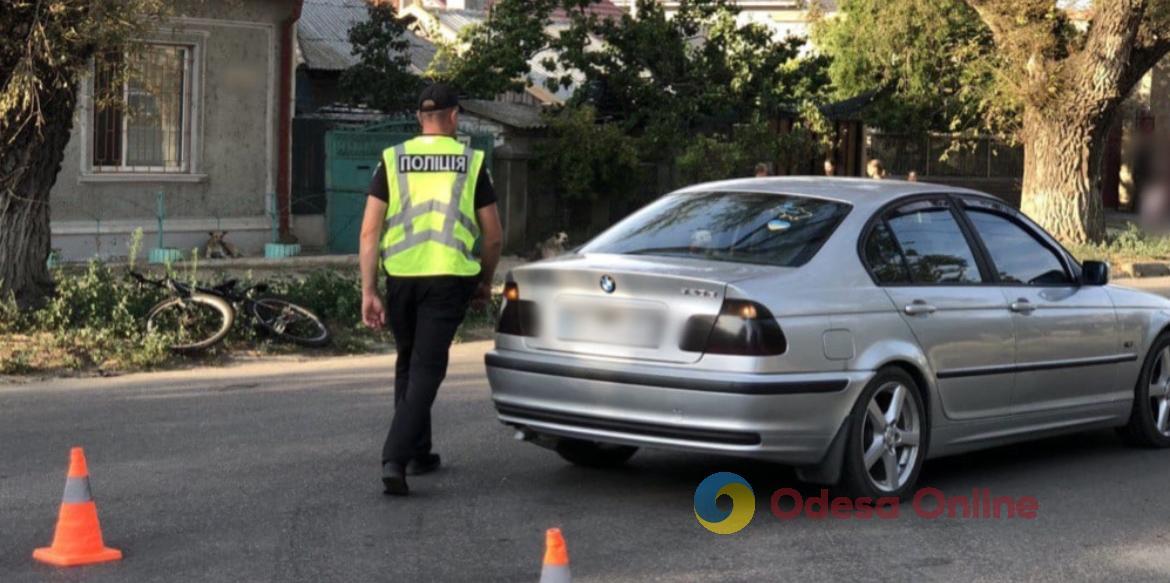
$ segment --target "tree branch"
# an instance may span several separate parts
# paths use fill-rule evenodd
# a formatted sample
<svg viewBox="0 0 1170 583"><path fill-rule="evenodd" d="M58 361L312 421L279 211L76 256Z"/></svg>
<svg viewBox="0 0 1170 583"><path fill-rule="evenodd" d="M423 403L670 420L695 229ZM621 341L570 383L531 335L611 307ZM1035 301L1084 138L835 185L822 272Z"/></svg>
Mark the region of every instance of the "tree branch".
<svg viewBox="0 0 1170 583"><path fill-rule="evenodd" d="M1012 26L1010 17L1005 9L1006 5L989 0L964 0L968 5L976 12L991 31L994 40L997 45L1007 45L1008 33Z"/></svg>
<svg viewBox="0 0 1170 583"><path fill-rule="evenodd" d="M1053 19L1054 0L964 0L980 17L990 30L1000 57L1009 67L1004 71L1026 101L1031 96L1039 100L1047 99L1054 78L1059 74L1067 48L1058 22Z"/></svg>
<svg viewBox="0 0 1170 583"><path fill-rule="evenodd" d="M1102 102L1123 99L1126 92L1122 91L1122 81L1134 72L1136 68L1132 59L1139 29L1146 6L1146 0L1114 0L1110 2L1094 2L1095 12L1089 28L1084 47L1070 64L1073 65L1073 91L1095 102Z"/></svg>
<svg viewBox="0 0 1170 583"><path fill-rule="evenodd" d="M1160 38L1150 43L1135 48L1130 55L1130 61L1126 71L1119 80L1119 88L1122 96L1128 96L1133 89L1150 70L1170 52L1170 38Z"/></svg>

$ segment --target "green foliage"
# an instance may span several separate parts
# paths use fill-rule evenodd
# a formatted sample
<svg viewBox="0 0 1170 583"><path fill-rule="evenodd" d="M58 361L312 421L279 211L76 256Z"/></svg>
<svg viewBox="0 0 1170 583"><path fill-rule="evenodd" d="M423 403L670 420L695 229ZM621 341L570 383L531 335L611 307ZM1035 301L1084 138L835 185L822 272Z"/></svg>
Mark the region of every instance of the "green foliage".
<svg viewBox="0 0 1170 583"><path fill-rule="evenodd" d="M630 193L633 186L628 178L636 173L639 162L635 141L614 124L598 124L596 110L590 106L564 108L548 119L552 143L543 150L537 162L547 174L555 177L563 195L570 199L598 200Z"/></svg>
<svg viewBox="0 0 1170 583"><path fill-rule="evenodd" d="M431 76L451 82L467 95L479 98L490 99L501 93L521 90L532 81L528 78L530 67L529 60L550 47L552 39L544 29L550 24L552 11L559 0L506 0L494 3L484 23L467 27L460 31L460 37L456 43L440 45L440 49L428 72Z"/></svg>
<svg viewBox="0 0 1170 583"><path fill-rule="evenodd" d="M33 314L36 329L64 334L83 329L107 330L121 337L137 339L143 327L142 318L153 304L162 298L161 293L153 288L148 288L129 281L99 261L91 260L83 274L68 274L58 271L55 278L57 282L55 293L44 307Z"/></svg>
<svg viewBox="0 0 1170 583"><path fill-rule="evenodd" d="M823 136L829 135L824 119L816 108L810 105L802 108L804 119L793 125L789 132L779 133L767 123L761 121L736 125L730 134L717 133L697 136L688 140L687 145L677 159L681 178L687 183L724 179L739 176L751 176L757 163L768 163L772 174L805 174L815 170L812 165L820 161L831 144Z"/></svg>
<svg viewBox="0 0 1170 583"><path fill-rule="evenodd" d="M165 348L167 338L145 335L144 315L163 296L158 290L137 285L99 261L93 260L82 273L69 273L59 270L54 274L57 282L55 293L43 307L27 316L20 330L32 334L46 334L54 340L50 350L64 351L76 367L88 362L104 369L151 368L167 361L171 355Z"/></svg>
<svg viewBox="0 0 1170 583"><path fill-rule="evenodd" d="M767 27L759 23L736 24L737 7L725 0L682 0L675 15L668 17L661 3L651 0L639 0L637 17L597 22L589 32L605 44L592 49L587 35L569 36L562 49L559 69L565 72L578 71L583 78L582 88L574 93L573 102L594 104L603 118L619 123L624 130L641 137L641 151L649 158L670 159L693 133L730 132L735 125L750 120L772 119L791 110L799 102L821 94L827 84L823 58L801 58L802 38L776 39Z"/></svg>
<svg viewBox="0 0 1170 583"><path fill-rule="evenodd" d="M274 281L269 284L271 292L309 309L334 326L342 328L353 328L361 326L361 291L360 278L353 274L344 274L329 270L317 270L302 278L291 278Z"/></svg>
<svg viewBox="0 0 1170 583"><path fill-rule="evenodd" d="M531 62L538 62L549 90L573 89L569 106L593 106L597 119L617 125L624 133L639 138L638 150L643 160L669 160L693 133L727 132L742 120L772 117L823 92L828 81L823 57L801 57L802 39L776 39L764 24L736 24L737 8L728 0L682 0L671 18L656 0L638 0L636 20L628 15L613 19L600 19L585 9L595 0L499 0L485 22L464 30L465 50L457 55L452 49L445 54L442 74L471 94L486 98L536 82ZM555 9L565 16L554 25L552 14Z"/></svg>
<svg viewBox="0 0 1170 583"><path fill-rule="evenodd" d="M764 163L773 168L780 155L780 144L784 138L764 123L737 125L730 134L719 133L701 134L689 139L686 146L676 160L683 183L694 183L738 177L752 176L756 164Z"/></svg>
<svg viewBox="0 0 1170 583"><path fill-rule="evenodd" d="M715 134L713 135L698 135L690 141L677 160L679 171L684 182L693 183L747 175L746 165L752 163L744 151L727 136Z"/></svg>
<svg viewBox="0 0 1170 583"><path fill-rule="evenodd" d="M31 362L29 351L20 349L14 351L6 358L0 360L0 374L17 375L26 374L36 369Z"/></svg>
<svg viewBox="0 0 1170 583"><path fill-rule="evenodd" d="M823 163L824 157L820 137L801 125L791 131L780 136L777 145L777 155L778 163L775 172L780 175L809 174L817 174L818 162Z"/></svg>
<svg viewBox="0 0 1170 583"><path fill-rule="evenodd" d="M166 334L157 333L144 335L139 343L134 347L121 351L120 364L122 368L134 370L155 368L169 361L173 356L169 347L171 340Z"/></svg>
<svg viewBox="0 0 1170 583"><path fill-rule="evenodd" d="M27 324L27 319L24 313L17 304L13 293L9 292L7 293L0 293L0 334L15 332L23 330Z"/></svg>
<svg viewBox="0 0 1170 583"><path fill-rule="evenodd" d="M359 62L342 73L339 81L342 92L354 103L363 104L388 113L395 113L413 109L423 80L410 71L410 42L406 34L406 26L398 17L393 5L389 2L369 3L367 20L354 25L349 32L353 54L359 58Z"/></svg>
<svg viewBox="0 0 1170 583"><path fill-rule="evenodd" d="M990 32L977 13L964 0L842 0L839 4L839 15L815 23L813 38L818 50L831 58L829 71L836 97L844 99L869 92L877 92L877 100L867 111L867 123L883 129L905 133L932 131L993 130L1011 118L1012 102L998 99L997 72L1001 66Z"/></svg>
<svg viewBox="0 0 1170 583"><path fill-rule="evenodd" d="M641 150L647 158L668 157L697 126L711 123L716 119L733 120L730 70L715 60L726 52L720 43L699 40L705 28L723 29L734 16L734 9L724 0L683 0L673 18L668 18L661 3L641 1L637 4L638 19L624 16L619 20L598 22L581 33L563 35L556 68L561 74L559 81L562 85L579 75L583 79L572 103L594 105L603 119L619 124L623 131L642 137ZM591 46L593 36L602 40L598 47Z"/></svg>
<svg viewBox="0 0 1170 583"><path fill-rule="evenodd" d="M1128 223L1124 230L1110 233L1105 240L1099 243L1073 244L1068 245L1069 251L1080 260L1103 260L1113 262L1163 260L1170 259L1170 236L1151 234L1144 231L1136 224Z"/></svg>
<svg viewBox="0 0 1170 583"><path fill-rule="evenodd" d="M803 38L777 39L764 24L738 24L735 3L729 0L682 0L669 18L660 1L638 0L636 17L601 19L586 9L596 0L499 0L482 24L464 29L460 42L445 48L434 72L472 95L486 98L540 82L550 91L572 90L566 105L548 117L551 140L537 160L542 173L555 183L553 189L570 202L609 202L636 194L640 185L630 179L645 165L681 163L683 175L713 179L748 174L756 162L785 164L796 157L795 137L780 138L767 129L770 120L789 115L802 103L820 100L828 86L827 61L823 56L802 56ZM800 144L816 142L801 133Z"/></svg>
<svg viewBox="0 0 1170 583"><path fill-rule="evenodd" d="M164 0L103 0L99 3L88 0L11 0L0 3L0 136L8 138L10 133L30 124L39 127L46 123L68 122L69 120L46 120L42 114L46 96L58 90L75 91L79 76L89 69L91 59L123 51L137 38L141 38L171 10L171 3ZM5 157L8 140L0 140L0 159Z"/></svg>
<svg viewBox="0 0 1170 583"><path fill-rule="evenodd" d="M81 271L56 270L55 279L59 282L54 296L44 307L29 313L22 312L11 298L0 302L0 374L23 374L47 370L96 368L104 371L149 369L167 364L176 358L167 348L172 338L160 333L145 333L145 314L167 294L155 287L140 285L104 263L93 260ZM361 322L361 288L358 273L322 269L294 276L281 277L268 281L267 295L279 296L310 309L325 321L334 335L333 351L343 353L360 353L386 349L390 334L368 330ZM245 350L284 352L302 350L295 346L274 341L250 324L247 314L237 314L237 322L223 344L210 351L209 356ZM490 337L499 309L499 297L487 311L470 311L458 337L466 340ZM197 265L192 262L170 274L187 282L199 280ZM240 284L247 287L256 283L249 273Z"/></svg>
<svg viewBox="0 0 1170 583"><path fill-rule="evenodd" d="M141 39L158 34L154 29L173 8L168 0L5 0L0 3L0 224L0 293L12 292L23 307L37 306L52 286L45 263L50 251L49 194L64 155L83 78L95 64L116 83L126 78ZM95 94L94 105L104 105L114 91Z"/></svg>

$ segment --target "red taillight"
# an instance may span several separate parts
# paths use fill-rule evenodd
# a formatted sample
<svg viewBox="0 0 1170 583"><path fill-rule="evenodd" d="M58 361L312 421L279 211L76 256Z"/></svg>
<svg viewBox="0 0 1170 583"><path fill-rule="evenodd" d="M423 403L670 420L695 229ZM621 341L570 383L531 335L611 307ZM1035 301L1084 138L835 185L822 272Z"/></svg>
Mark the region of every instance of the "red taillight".
<svg viewBox="0 0 1170 583"><path fill-rule="evenodd" d="M779 325L766 307L748 300L728 299L723 304L718 316L693 316L687 321L680 346L680 350L713 354L756 356L779 355L787 350L786 339Z"/></svg>
<svg viewBox="0 0 1170 583"><path fill-rule="evenodd" d="M498 333L522 336L536 336L538 333L536 317L536 306L534 302L521 300L518 285L514 282L506 282L503 294L505 302L497 327Z"/></svg>

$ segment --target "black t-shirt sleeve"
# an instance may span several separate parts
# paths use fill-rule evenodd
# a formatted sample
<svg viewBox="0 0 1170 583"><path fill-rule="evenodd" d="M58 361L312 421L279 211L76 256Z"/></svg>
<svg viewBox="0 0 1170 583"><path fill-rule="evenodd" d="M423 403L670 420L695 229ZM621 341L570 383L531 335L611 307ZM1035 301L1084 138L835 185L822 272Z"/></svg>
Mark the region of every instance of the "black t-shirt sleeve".
<svg viewBox="0 0 1170 583"><path fill-rule="evenodd" d="M389 194L388 189L388 182L385 169L383 164L379 163L371 179L368 192L369 196L373 197L388 203Z"/></svg>
<svg viewBox="0 0 1170 583"><path fill-rule="evenodd" d="M496 203L497 199L491 179L490 174L487 170L486 164L481 166L476 183L476 188L474 204L475 209L479 209Z"/></svg>
<svg viewBox="0 0 1170 583"><path fill-rule="evenodd" d="M485 166L481 166L476 183L474 206L477 210L498 202L490 176ZM383 165L379 164L372 177L368 189L368 195L387 203L389 198L387 175Z"/></svg>

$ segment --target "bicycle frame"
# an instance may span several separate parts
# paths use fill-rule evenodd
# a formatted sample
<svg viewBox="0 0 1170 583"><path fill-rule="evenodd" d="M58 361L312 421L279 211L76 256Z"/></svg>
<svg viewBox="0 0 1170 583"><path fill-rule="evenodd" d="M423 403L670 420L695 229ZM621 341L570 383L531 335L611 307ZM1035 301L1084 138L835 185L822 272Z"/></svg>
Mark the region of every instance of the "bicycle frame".
<svg viewBox="0 0 1170 583"><path fill-rule="evenodd" d="M229 280L223 284L211 287L203 286L197 284L193 287L168 275L160 279L151 279L136 271L129 271L129 275L139 283L151 285L164 289L177 296L185 298L196 292L216 296L226 300L233 304L239 304L252 301L252 293L264 293L268 286L262 283L242 289L237 288L237 280Z"/></svg>

